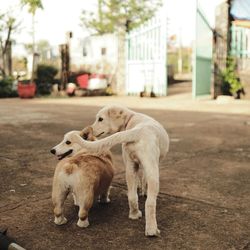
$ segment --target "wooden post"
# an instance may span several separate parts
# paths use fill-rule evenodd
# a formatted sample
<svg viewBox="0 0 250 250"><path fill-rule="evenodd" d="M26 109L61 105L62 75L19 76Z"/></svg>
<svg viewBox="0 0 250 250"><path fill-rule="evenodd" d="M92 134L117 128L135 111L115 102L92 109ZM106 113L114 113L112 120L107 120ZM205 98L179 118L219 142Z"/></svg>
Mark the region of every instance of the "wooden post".
<svg viewBox="0 0 250 250"><path fill-rule="evenodd" d="M69 79L69 53L68 46L67 44L64 44L60 45L61 63L61 90L65 90L66 88L66 84L68 83Z"/></svg>

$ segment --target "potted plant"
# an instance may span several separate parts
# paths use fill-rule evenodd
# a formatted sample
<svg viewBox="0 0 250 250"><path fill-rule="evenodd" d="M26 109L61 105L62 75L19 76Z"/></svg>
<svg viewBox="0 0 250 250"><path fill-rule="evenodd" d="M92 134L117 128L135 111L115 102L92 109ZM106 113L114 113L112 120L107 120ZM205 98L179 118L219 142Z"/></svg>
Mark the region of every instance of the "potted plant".
<svg viewBox="0 0 250 250"><path fill-rule="evenodd" d="M18 81L18 86L17 88L19 97L22 98L33 98L35 96L36 88L36 84L34 82L26 81Z"/></svg>

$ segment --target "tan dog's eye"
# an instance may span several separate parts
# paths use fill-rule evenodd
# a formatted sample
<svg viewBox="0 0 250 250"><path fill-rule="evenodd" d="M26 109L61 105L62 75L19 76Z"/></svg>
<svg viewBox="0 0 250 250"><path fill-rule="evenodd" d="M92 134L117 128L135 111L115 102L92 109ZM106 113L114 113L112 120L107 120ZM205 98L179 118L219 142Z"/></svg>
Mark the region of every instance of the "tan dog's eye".
<svg viewBox="0 0 250 250"><path fill-rule="evenodd" d="M70 145L72 143L69 141L64 142L68 145Z"/></svg>
<svg viewBox="0 0 250 250"><path fill-rule="evenodd" d="M99 117L98 122L104 121L103 120L103 118L101 117Z"/></svg>

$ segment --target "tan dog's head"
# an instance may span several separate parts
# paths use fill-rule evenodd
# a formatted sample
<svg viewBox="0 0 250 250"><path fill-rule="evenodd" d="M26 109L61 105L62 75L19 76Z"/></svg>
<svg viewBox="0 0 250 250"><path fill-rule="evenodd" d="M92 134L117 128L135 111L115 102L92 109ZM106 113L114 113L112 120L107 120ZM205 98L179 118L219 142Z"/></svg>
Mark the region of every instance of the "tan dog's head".
<svg viewBox="0 0 250 250"><path fill-rule="evenodd" d="M93 135L93 130L91 127L87 127L80 131L71 131L65 134L63 139L62 142L61 142L50 150L51 153L57 156L59 160L60 160L68 156L72 156L82 149L77 139L78 138L73 135L80 135L83 139L91 141L93 141L96 139Z"/></svg>
<svg viewBox="0 0 250 250"><path fill-rule="evenodd" d="M92 126L93 130L93 134L97 137L101 136L102 135L112 134L121 130L125 123L126 117L127 117L126 112L126 108L117 105L113 105L111 106L107 106L103 108L97 113L95 122Z"/></svg>

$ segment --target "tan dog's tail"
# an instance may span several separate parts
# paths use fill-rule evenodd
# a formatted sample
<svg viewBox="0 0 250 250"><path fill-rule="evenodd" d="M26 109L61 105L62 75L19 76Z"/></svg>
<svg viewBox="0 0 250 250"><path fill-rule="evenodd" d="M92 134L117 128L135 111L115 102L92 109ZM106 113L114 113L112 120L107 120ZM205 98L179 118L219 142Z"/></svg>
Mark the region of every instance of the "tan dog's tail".
<svg viewBox="0 0 250 250"><path fill-rule="evenodd" d="M140 129L132 129L126 131L118 132L110 136L103 139L91 142L89 141L83 140L79 140L79 144L84 148L90 151L98 153L101 153L110 149L114 146L118 144L138 141L140 137L139 135L140 133Z"/></svg>

